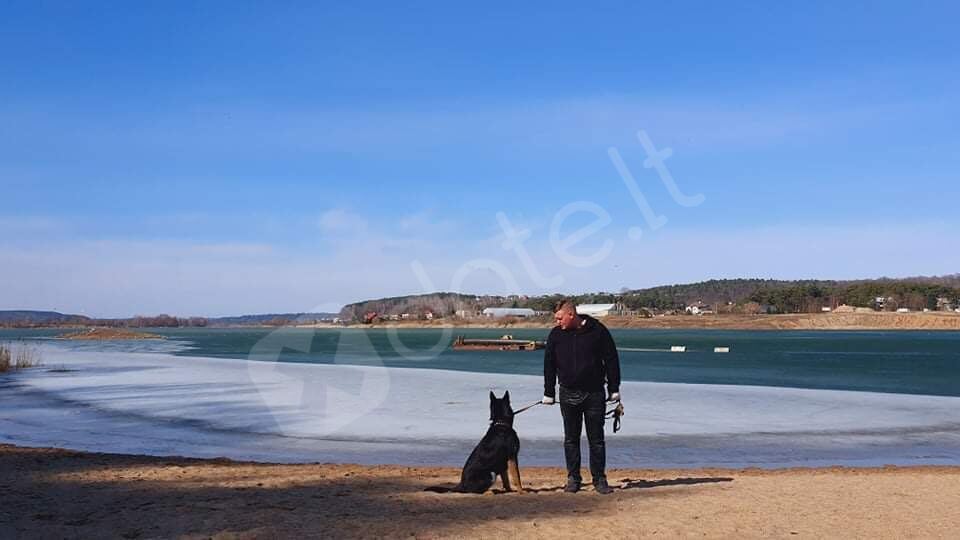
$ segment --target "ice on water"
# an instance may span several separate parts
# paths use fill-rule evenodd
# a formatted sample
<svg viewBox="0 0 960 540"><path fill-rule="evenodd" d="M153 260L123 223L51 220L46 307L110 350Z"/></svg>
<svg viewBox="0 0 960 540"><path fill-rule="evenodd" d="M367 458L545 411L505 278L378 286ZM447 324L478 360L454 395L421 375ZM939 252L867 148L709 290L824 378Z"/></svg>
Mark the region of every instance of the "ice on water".
<svg viewBox="0 0 960 540"><path fill-rule="evenodd" d="M83 450L162 455L216 456L267 461L343 461L369 463L461 464L488 424L488 391L510 391L515 409L539 399L543 390L541 377L340 364L320 365L269 361L269 354L250 354L259 361L175 356L167 352L148 352L48 345L43 350L45 366L0 379L0 440L17 444L58 446ZM621 387L626 411L621 432L607 433L609 465L621 467L715 466L856 465L960 462L960 441L956 413L960 398L763 387L627 382ZM560 465L562 461L560 408L539 405L518 416L515 425L522 441L521 458L525 464Z"/></svg>

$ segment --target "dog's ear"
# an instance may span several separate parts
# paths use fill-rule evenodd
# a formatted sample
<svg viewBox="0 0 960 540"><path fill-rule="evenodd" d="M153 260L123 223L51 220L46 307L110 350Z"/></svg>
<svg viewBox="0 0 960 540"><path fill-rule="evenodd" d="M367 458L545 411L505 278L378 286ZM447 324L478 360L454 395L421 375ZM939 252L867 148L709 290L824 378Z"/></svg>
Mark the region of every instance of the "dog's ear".
<svg viewBox="0 0 960 540"><path fill-rule="evenodd" d="M510 399L509 391L505 391L503 398L505 400L509 403Z"/></svg>

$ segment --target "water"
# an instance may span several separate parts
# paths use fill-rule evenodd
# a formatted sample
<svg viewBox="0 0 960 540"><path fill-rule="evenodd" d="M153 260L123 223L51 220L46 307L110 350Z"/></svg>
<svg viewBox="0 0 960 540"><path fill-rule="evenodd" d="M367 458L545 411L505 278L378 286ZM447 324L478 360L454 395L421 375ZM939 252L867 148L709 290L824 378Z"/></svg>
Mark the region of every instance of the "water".
<svg viewBox="0 0 960 540"><path fill-rule="evenodd" d="M231 359L175 356L171 354L80 349L50 343L40 349L46 361L57 369L34 369L0 378L0 441L23 445L64 447L81 450L154 455L180 455L291 462L315 461L460 465L488 426L487 392L509 390L515 399L540 395L541 376L345 365L249 361ZM635 467L884 465L889 464L960 464L960 428L955 417L960 398L936 396L744 386L625 382L622 388L628 413L619 434L608 433L607 453L612 467ZM558 407L541 406L519 415L514 424L522 440L523 465L557 465L562 463L561 424ZM353 341L362 335L343 335Z"/></svg>
<svg viewBox="0 0 960 540"><path fill-rule="evenodd" d="M164 329L165 340L94 342L48 339L62 332L54 330L0 331L0 341L21 339L36 344L46 366L0 376L0 442L112 452L299 462L315 461L460 465L487 426L487 390L510 390L516 407L538 398L542 389L542 352L452 351L447 346L457 334L498 338L505 330L367 329ZM627 410L622 432L608 435L608 456L611 467L699 467L960 464L960 426L954 413L960 406L960 332L797 332L614 330L624 372L623 393ZM524 465L562 465L561 426L558 407L535 407L517 418ZM547 330L510 329L516 338L543 339ZM667 352L672 345L686 345L686 353ZM731 353L712 353L714 346L731 347Z"/></svg>
<svg viewBox="0 0 960 540"><path fill-rule="evenodd" d="M612 329L620 354L623 380L633 381L743 385L863 391L960 397L960 332L895 331L741 331ZM303 363L375 365L492 373L542 375L542 351L526 352L480 351L452 351L446 346L458 334L479 337L498 337L507 332L520 339L545 339L546 329L405 329L397 331L365 329L160 329L152 331L170 338L164 341L94 342L66 342L80 351L97 349L171 352L176 355L242 359L253 358ZM62 333L54 330L0 330L0 340L45 338ZM672 345L686 345L686 353L667 352ZM729 346L730 353L712 353L714 346Z"/></svg>

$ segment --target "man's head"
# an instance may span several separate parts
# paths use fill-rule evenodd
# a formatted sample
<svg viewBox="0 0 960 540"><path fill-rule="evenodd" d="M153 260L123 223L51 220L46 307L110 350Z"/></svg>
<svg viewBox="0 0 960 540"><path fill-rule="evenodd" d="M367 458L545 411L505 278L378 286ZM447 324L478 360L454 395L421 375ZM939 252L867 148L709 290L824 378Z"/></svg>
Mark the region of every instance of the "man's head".
<svg viewBox="0 0 960 540"><path fill-rule="evenodd" d="M556 324L564 330L570 330L579 327L580 323L580 319L576 312L575 305L568 298L558 301L554 309L554 316Z"/></svg>

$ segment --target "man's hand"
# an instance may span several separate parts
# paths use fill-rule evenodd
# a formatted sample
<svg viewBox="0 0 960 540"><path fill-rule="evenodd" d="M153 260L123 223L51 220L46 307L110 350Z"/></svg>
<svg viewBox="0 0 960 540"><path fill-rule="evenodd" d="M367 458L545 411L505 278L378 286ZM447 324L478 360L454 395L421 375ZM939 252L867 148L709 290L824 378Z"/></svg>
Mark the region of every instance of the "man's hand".
<svg viewBox="0 0 960 540"><path fill-rule="evenodd" d="M613 402L616 401L620 401L621 397L619 392L614 392L612 394L611 392L609 399L607 400Z"/></svg>
<svg viewBox="0 0 960 540"><path fill-rule="evenodd" d="M545 405L552 405L555 403L555 399L552 397L547 396L543 396L541 403Z"/></svg>

